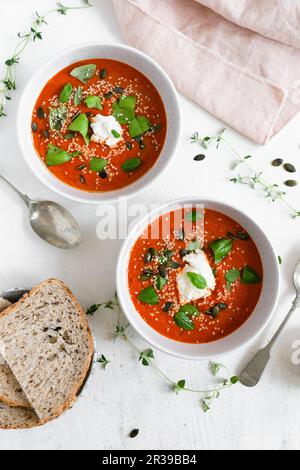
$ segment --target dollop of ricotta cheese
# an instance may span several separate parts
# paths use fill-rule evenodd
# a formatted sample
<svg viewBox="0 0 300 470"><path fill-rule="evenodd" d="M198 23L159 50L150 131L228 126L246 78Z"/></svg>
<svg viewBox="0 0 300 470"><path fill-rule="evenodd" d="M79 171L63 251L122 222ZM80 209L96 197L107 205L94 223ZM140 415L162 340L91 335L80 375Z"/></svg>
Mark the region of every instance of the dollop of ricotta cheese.
<svg viewBox="0 0 300 470"><path fill-rule="evenodd" d="M186 255L182 260L186 263L177 277L176 279L180 305L183 305L198 299L208 297L215 288L216 286L216 281L213 272L206 255L202 250L195 250L197 252ZM205 289L199 289L193 285L187 274L189 271L201 275L206 280L207 286Z"/></svg>
<svg viewBox="0 0 300 470"><path fill-rule="evenodd" d="M110 115L106 116L98 114L92 118L91 127L93 131L93 134L91 138L91 141L106 145L110 147L116 146L119 142L123 140L122 136L123 130L121 126L114 116Z"/></svg>

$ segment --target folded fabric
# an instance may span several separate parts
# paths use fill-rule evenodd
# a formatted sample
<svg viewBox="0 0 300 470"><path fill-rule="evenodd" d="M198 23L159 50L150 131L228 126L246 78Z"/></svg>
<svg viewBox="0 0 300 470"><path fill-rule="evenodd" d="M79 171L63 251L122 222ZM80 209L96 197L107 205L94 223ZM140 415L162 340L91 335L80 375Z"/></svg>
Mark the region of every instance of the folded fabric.
<svg viewBox="0 0 300 470"><path fill-rule="evenodd" d="M181 92L224 122L258 143L265 143L294 117L300 107L300 28L300 5L297 0L267 0L263 2L259 0L113 0L117 16L126 41L131 45L150 55L165 69Z"/></svg>

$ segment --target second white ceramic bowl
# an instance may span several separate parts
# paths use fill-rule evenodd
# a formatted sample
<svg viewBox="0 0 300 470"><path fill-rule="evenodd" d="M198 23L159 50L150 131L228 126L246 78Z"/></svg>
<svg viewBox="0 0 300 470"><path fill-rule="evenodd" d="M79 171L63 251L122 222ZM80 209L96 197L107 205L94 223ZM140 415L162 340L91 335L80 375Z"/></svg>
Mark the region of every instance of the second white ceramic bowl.
<svg viewBox="0 0 300 470"><path fill-rule="evenodd" d="M110 45L98 43L90 43L72 47L61 52L45 63L35 74L29 82L23 93L18 111L17 126L19 140L24 158L35 175L46 185L58 194L79 202L88 203L96 203L114 201L119 197L132 196L142 190L163 173L175 152L180 134L180 113L177 93L170 79L160 66L148 56L133 48L122 45ZM89 192L81 191L62 182L49 171L36 153L33 144L31 133L31 122L33 109L38 96L49 79L65 67L80 60L102 58L113 59L128 64L143 73L152 83L160 94L165 106L167 117L167 134L165 143L160 156L155 165L142 177L130 185L119 190L104 192Z"/></svg>
<svg viewBox="0 0 300 470"><path fill-rule="evenodd" d="M173 201L159 207L145 217L133 227L131 232L122 247L119 257L117 269L117 291L120 304L127 318L136 331L148 342L155 347L167 353L184 359L201 360L228 353L246 344L260 334L270 320L277 303L279 288L279 272L278 259L270 242L261 228L244 213L230 206L217 201L192 198L187 198ZM132 248L140 234L142 234L146 227L160 216L177 208L179 204L203 204L207 208L221 212L239 223L250 235L256 244L262 260L264 273L264 278L261 296L255 310L246 322L236 331L222 339L206 344L195 344L183 343L172 340L158 333L147 324L136 310L131 300L128 285L128 264Z"/></svg>

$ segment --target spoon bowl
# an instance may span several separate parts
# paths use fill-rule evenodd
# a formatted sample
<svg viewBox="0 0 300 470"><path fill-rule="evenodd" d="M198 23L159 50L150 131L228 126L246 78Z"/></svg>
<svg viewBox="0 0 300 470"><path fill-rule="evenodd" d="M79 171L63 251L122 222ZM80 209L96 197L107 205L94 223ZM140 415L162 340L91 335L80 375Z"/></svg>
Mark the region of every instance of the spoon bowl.
<svg viewBox="0 0 300 470"><path fill-rule="evenodd" d="M68 211L58 204L50 201L40 201L42 202L31 201L29 204L30 219L31 227L39 237L58 248L65 249L71 249L77 247L80 243L82 238L79 226L75 219Z"/></svg>
<svg viewBox="0 0 300 470"><path fill-rule="evenodd" d="M299 261L295 269L293 279L294 285L297 292L300 293L300 261Z"/></svg>

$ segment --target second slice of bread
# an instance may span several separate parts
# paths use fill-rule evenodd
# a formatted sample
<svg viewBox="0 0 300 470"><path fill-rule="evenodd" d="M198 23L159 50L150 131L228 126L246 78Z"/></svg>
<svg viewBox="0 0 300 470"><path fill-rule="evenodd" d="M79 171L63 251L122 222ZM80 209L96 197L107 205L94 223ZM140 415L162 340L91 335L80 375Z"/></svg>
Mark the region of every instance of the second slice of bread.
<svg viewBox="0 0 300 470"><path fill-rule="evenodd" d="M0 316L0 351L12 372L25 394L32 408L36 412L41 424L57 417L72 404L89 368L93 352L93 342L91 332L84 312L75 298L63 282L54 279L50 279L37 286L17 303L5 310Z"/></svg>

